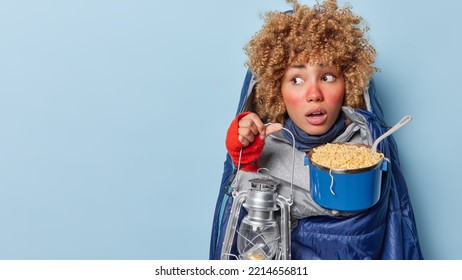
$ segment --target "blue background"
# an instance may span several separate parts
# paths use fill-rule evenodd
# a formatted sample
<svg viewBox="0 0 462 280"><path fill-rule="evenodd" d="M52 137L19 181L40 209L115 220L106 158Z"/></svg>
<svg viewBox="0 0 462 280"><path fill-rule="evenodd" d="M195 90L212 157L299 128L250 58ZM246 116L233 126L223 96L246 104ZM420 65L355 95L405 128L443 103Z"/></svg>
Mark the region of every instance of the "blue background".
<svg viewBox="0 0 462 280"><path fill-rule="evenodd" d="M211 224L225 155L224 140L227 127L235 112L245 71L243 47L262 24L261 14L269 10L286 10L290 8L283 0L191 1L102 0L98 1L35 1L0 1L0 259L207 259ZM365 19L370 26L370 38L378 53L377 66L383 70L375 78L388 124L395 124L403 115L412 114L414 121L395 134L414 207L423 254L429 259L462 259L462 228L459 216L462 192L460 178L461 147L458 136L461 96L460 92L461 38L458 28L462 26L461 1L369 1L351 0L354 11ZM315 1L302 1L311 5Z"/></svg>

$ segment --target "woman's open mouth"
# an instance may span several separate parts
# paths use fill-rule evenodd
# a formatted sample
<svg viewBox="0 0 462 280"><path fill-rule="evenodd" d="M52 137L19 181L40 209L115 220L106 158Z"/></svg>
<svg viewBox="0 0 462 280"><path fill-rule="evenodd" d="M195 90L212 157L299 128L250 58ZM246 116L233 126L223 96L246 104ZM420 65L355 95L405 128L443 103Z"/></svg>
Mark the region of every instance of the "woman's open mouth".
<svg viewBox="0 0 462 280"><path fill-rule="evenodd" d="M327 119L327 114L324 110L316 109L317 110L312 110L305 115L307 121L312 125L321 125L325 123Z"/></svg>

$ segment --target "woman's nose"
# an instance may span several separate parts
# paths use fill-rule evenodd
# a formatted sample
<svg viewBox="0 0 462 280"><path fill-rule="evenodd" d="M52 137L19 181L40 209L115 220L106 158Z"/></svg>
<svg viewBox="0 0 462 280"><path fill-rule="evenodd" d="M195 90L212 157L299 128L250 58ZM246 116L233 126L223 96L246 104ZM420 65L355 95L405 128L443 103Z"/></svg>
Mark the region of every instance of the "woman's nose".
<svg viewBox="0 0 462 280"><path fill-rule="evenodd" d="M317 84L314 84L307 87L306 97L306 101L309 102L321 102L323 99L323 95L321 90Z"/></svg>

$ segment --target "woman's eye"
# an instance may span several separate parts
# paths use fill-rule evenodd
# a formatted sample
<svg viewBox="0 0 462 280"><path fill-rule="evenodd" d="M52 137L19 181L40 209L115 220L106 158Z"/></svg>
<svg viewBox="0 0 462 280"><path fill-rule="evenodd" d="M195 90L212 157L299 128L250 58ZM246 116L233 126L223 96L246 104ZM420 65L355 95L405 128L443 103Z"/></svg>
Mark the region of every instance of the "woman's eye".
<svg viewBox="0 0 462 280"><path fill-rule="evenodd" d="M292 83L297 85L302 83L304 82L303 79L302 79L299 77L294 77L291 81Z"/></svg>
<svg viewBox="0 0 462 280"><path fill-rule="evenodd" d="M322 79L323 81L328 82L334 82L336 79L336 77L330 74L327 74L323 76Z"/></svg>

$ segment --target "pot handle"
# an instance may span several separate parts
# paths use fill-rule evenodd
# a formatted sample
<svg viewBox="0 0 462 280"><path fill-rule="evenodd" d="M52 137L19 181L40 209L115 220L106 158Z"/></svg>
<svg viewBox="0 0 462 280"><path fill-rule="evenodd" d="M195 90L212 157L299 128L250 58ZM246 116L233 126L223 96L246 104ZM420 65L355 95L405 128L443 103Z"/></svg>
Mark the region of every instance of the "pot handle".
<svg viewBox="0 0 462 280"><path fill-rule="evenodd" d="M389 164L390 160L388 158L384 158L382 161L381 165L380 166L380 170L384 171L388 171Z"/></svg>

